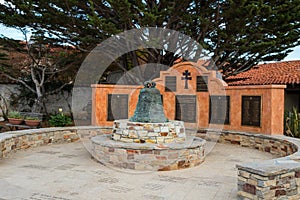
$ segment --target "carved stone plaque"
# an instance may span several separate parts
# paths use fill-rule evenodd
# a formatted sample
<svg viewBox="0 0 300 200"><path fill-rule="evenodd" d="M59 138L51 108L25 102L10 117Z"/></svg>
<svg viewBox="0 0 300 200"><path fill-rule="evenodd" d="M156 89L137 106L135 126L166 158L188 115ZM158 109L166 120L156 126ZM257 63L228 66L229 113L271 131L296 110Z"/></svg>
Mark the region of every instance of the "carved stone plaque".
<svg viewBox="0 0 300 200"><path fill-rule="evenodd" d="M196 106L196 96L194 95L177 95L176 98L176 109L175 118L176 120L180 120L186 122L195 123L196 121L196 115L197 111Z"/></svg>
<svg viewBox="0 0 300 200"><path fill-rule="evenodd" d="M254 126L258 126L259 128L261 121L261 96L242 96L242 125Z"/></svg>
<svg viewBox="0 0 300 200"><path fill-rule="evenodd" d="M177 90L176 86L177 82L176 80L176 76L166 76L165 79L165 91L168 92L176 92L176 88Z"/></svg>
<svg viewBox="0 0 300 200"><path fill-rule="evenodd" d="M206 76L197 76L197 80L196 84L197 86L196 91L199 92L207 92L208 90L207 84L208 80L208 77Z"/></svg>
<svg viewBox="0 0 300 200"><path fill-rule="evenodd" d="M128 95L126 94L108 94L108 103L107 116L107 120L109 121L113 121L119 119L127 119L128 117Z"/></svg>
<svg viewBox="0 0 300 200"><path fill-rule="evenodd" d="M209 119L210 123L215 124L229 124L230 120L229 121L230 111L230 96L210 96Z"/></svg>

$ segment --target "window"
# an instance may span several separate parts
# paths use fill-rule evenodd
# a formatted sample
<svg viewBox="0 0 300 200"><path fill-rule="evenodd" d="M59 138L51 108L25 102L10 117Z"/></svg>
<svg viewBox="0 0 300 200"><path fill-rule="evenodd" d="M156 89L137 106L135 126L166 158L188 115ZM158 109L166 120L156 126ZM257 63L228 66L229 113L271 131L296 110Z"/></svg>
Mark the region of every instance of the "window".
<svg viewBox="0 0 300 200"><path fill-rule="evenodd" d="M176 80L176 76L166 76L165 79L165 91L168 92L176 92L176 86L177 82Z"/></svg>
<svg viewBox="0 0 300 200"><path fill-rule="evenodd" d="M128 117L128 95L126 94L108 94L108 104L107 117L107 121L111 121L119 119L127 119Z"/></svg>
<svg viewBox="0 0 300 200"><path fill-rule="evenodd" d="M196 96L194 95L177 95L176 98L176 109L175 118L176 120L180 120L186 122L195 123L196 121L196 115L197 111L196 106Z"/></svg>
<svg viewBox="0 0 300 200"><path fill-rule="evenodd" d="M261 96L242 96L242 125L255 126L260 126L261 116Z"/></svg>
<svg viewBox="0 0 300 200"><path fill-rule="evenodd" d="M197 86L196 89L197 92L207 92L208 90L207 84L208 80L208 77L206 76L197 76L197 80L196 85Z"/></svg>
<svg viewBox="0 0 300 200"><path fill-rule="evenodd" d="M215 124L229 124L230 122L230 96L210 96L209 118L210 123Z"/></svg>

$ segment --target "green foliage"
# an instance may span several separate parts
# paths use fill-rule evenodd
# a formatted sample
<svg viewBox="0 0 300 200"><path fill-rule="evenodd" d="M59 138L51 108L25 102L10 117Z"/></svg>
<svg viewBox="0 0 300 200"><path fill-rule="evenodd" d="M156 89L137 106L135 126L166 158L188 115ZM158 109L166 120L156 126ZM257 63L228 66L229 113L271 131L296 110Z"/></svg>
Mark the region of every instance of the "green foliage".
<svg viewBox="0 0 300 200"><path fill-rule="evenodd" d="M72 125L72 119L68 116L64 115L61 111L60 113L53 115L50 116L49 123L50 126L59 127L63 127L68 125Z"/></svg>
<svg viewBox="0 0 300 200"><path fill-rule="evenodd" d="M286 112L285 115L285 133L290 136L300 138L300 114L294 106L292 110L293 111Z"/></svg>
<svg viewBox="0 0 300 200"><path fill-rule="evenodd" d="M8 118L21 119L23 119L23 116L19 113L21 112L15 111L10 111L8 114Z"/></svg>
<svg viewBox="0 0 300 200"><path fill-rule="evenodd" d="M24 119L27 120L41 120L37 117L32 117L28 116Z"/></svg>
<svg viewBox="0 0 300 200"><path fill-rule="evenodd" d="M215 60L218 69L223 71L224 77L241 72L260 62L282 60L300 41L300 0L277 0L255 1L245 0L237 1L225 0L221 1L217 0L208 1L198 0L159 0L108 0L104 1L88 0L77 0L57 1L53 0L25 1L8 0L5 4L0 4L0 22L10 27L23 28L31 28L35 35L39 35L44 37L43 43L61 44L66 42L79 47L83 50L89 51L104 40L123 31L141 27L161 27L179 31L191 37L204 47L206 52ZM163 51L154 51L143 49L146 55L146 61L171 65L173 60L177 57L183 57L184 51L180 56ZM123 63L129 59L125 57L119 61L124 68L133 66ZM136 58L132 54L127 56L133 60L129 63L138 64Z"/></svg>

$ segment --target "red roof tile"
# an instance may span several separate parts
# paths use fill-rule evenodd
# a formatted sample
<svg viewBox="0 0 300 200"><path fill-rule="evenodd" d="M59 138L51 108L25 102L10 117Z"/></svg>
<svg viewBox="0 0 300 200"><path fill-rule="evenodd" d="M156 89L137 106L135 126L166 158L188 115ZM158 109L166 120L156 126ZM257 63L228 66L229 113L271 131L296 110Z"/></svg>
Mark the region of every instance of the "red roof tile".
<svg viewBox="0 0 300 200"><path fill-rule="evenodd" d="M227 78L226 81L229 85L262 85L279 84L283 85L290 84L300 84L300 60L295 61L290 61L271 63L264 64L260 64L255 66L249 70L233 76Z"/></svg>

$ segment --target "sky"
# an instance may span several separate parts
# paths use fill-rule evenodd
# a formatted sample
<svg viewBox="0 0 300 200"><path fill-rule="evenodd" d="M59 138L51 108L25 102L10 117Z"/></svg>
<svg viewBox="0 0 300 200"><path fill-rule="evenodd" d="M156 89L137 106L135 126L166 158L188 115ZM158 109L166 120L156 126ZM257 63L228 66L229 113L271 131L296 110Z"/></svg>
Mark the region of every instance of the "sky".
<svg viewBox="0 0 300 200"><path fill-rule="evenodd" d="M0 24L0 35L4 35L4 36L20 40L23 40L24 38L23 34L20 32L15 30L15 29L4 27L4 26ZM293 50L284 60L284 61L295 60L300 60L300 46L298 46L293 49ZM1 0L0 0L0 4L1 2Z"/></svg>

